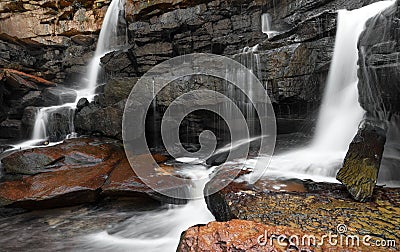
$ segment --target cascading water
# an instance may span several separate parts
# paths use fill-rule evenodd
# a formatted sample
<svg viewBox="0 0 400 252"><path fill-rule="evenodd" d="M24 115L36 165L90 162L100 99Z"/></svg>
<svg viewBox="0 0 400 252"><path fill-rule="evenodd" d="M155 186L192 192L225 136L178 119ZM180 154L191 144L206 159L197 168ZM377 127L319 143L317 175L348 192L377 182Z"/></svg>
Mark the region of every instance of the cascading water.
<svg viewBox="0 0 400 252"><path fill-rule="evenodd" d="M73 117L78 101L82 98L87 98L90 102L94 97L96 88L98 85L98 76L101 70L100 59L107 53L121 48L126 44L127 32L126 28L122 34L120 30L121 17L124 14L125 0L113 0L107 10L102 26L97 45L94 57L89 65L88 77L85 82L85 87L75 90L76 94L75 102L55 106L40 108L36 115L33 129L31 139L22 143L15 145L13 149L29 148L49 140L49 131L54 129L49 128L49 123L52 118L52 114L63 109L62 113L68 113L69 122L68 123L68 130L63 137L67 137L75 135L73 121Z"/></svg>
<svg viewBox="0 0 400 252"><path fill-rule="evenodd" d="M266 175L282 175L282 170L284 170L287 176L299 178L310 178L311 174L314 180L320 180L338 182L333 178L337 170L342 163L350 143L357 132L358 126L363 117L364 113L358 102L358 93L357 84L358 82L357 71L358 52L357 45L360 34L364 30L367 20L392 5L395 1L381 1L352 11L342 10L338 11L338 23L334 55L329 74L324 96L319 115L316 131L311 144L306 148L273 157L270 168Z"/></svg>
<svg viewBox="0 0 400 252"><path fill-rule="evenodd" d="M95 234L89 235L82 240L78 241L86 251L144 251L148 252L171 251L176 251L181 233L189 227L195 225L216 220L208 210L204 198L197 199L189 201L185 206L178 206L170 205L163 209L137 214L127 221L126 226L121 230L111 235L106 231ZM187 176L193 179L201 179L208 176L213 171L201 165L186 164L181 172L183 176ZM195 184L194 194L197 196L203 194L204 184Z"/></svg>
<svg viewBox="0 0 400 252"><path fill-rule="evenodd" d="M98 82L98 77L101 71L101 66L100 61L103 56L108 53L121 48L126 44L127 32L126 28L124 34L121 34L119 27L120 21L120 17L123 16L125 3L125 0L113 0L110 5L105 16L99 37L95 53L93 58L89 65L89 70L87 78L87 84L86 88L81 91L83 93L81 97L85 97L90 101L93 99Z"/></svg>
<svg viewBox="0 0 400 252"><path fill-rule="evenodd" d="M273 30L272 25L272 16L268 13L263 13L261 17L262 31L265 35L266 33L268 37L269 38L273 36L278 33L277 31Z"/></svg>
<svg viewBox="0 0 400 252"><path fill-rule="evenodd" d="M363 111L357 103L357 40L368 18L372 17L391 5L394 1L384 1L353 11L339 11L339 18L335 53L319 118L317 129L312 144L304 149L280 155L273 158L267 176L273 175L320 181L337 182L333 177L338 167L342 162L348 146L357 129L359 123L363 115ZM209 222L214 219L207 209L204 200L190 201L186 206L176 207L171 206L168 210L153 211L132 217L123 229L112 235L105 231L100 233L87 236L82 243L82 247L88 250L98 251L100 249L118 251L175 251L179 240L180 233L191 225ZM200 175L205 176L210 172L200 165L187 164L186 176L195 177ZM228 88L228 97L233 98L237 96L236 92ZM246 165L251 167L254 160L250 160ZM232 149L233 143L227 147ZM243 53L248 53L248 48ZM389 159L391 154L387 153ZM197 189L202 189L203 185Z"/></svg>

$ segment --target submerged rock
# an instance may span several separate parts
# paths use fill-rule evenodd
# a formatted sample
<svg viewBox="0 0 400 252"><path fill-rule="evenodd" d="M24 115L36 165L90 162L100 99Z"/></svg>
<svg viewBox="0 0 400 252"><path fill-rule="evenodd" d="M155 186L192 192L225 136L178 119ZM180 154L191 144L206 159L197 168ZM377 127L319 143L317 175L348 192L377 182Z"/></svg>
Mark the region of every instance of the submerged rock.
<svg viewBox="0 0 400 252"><path fill-rule="evenodd" d="M155 192L140 180L129 164L122 146L118 141L104 138L98 139L80 138L67 140L61 144L49 147L39 148L17 152L5 157L2 161L6 174L20 175L10 180L6 180L0 183L0 206L19 207L30 209L45 208L50 208L73 205L97 201L100 197L131 197L147 199L155 199L161 202L171 202L173 201ZM159 180L166 190L181 190L175 185L168 184L168 180L164 180L162 174L154 174L155 179ZM162 162L166 160L164 156L157 154L152 158L157 162Z"/></svg>
<svg viewBox="0 0 400 252"><path fill-rule="evenodd" d="M263 179L252 185L245 182L235 181L219 192L206 197L207 206L218 221L227 221L234 219L250 220L273 226L285 226L313 233L329 232L335 230L337 226L342 224L346 226L351 234L366 235L388 239L400 239L399 217L400 205L400 189L377 187L371 202L365 203L355 202L348 193L345 186L340 184L320 183L309 181L292 180L284 181ZM211 190L213 186L218 185L219 181L213 179L206 185L205 192Z"/></svg>

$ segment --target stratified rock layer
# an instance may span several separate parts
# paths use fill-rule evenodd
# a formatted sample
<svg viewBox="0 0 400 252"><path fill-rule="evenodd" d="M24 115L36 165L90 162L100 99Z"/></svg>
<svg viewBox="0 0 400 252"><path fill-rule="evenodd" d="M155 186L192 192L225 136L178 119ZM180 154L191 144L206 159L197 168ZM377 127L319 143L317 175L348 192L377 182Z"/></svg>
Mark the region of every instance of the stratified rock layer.
<svg viewBox="0 0 400 252"><path fill-rule="evenodd" d="M400 229L398 225L400 218L400 189L376 187L372 202L364 203L355 202L348 193L345 186L339 184L317 183L310 181L274 181L262 180L253 185L242 182L234 182L219 192L206 197L208 207L218 221L227 221L233 219L251 220L273 226L284 226L315 233L334 231L337 226L342 224L346 225L350 234L369 235L389 239L400 240ZM219 181L211 180L205 188L205 192L211 189L214 182L217 186Z"/></svg>
<svg viewBox="0 0 400 252"><path fill-rule="evenodd" d="M80 138L65 141L61 144L51 147L39 148L17 152L10 155L2 160L6 174L6 176L0 184L0 206L19 207L31 209L67 206L83 203L93 202L104 196L114 197L127 196L149 199L153 197L160 201L166 201L171 202L171 200L154 191L141 181L131 168L125 155L122 145L115 140ZM178 186L169 184L162 173L153 175L160 181L160 189L173 190ZM159 154L154 156L154 162L162 162L167 159Z"/></svg>

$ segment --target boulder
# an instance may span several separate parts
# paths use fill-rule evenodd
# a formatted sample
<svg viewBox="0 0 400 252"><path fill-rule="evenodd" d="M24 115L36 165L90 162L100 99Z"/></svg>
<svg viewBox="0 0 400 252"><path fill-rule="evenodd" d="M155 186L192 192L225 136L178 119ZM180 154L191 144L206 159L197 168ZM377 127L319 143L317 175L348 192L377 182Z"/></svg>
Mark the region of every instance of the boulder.
<svg viewBox="0 0 400 252"><path fill-rule="evenodd" d="M77 95L76 91L72 89L63 87L57 87L53 88L48 88L46 89L42 92L40 97L41 101L40 106L47 107L65 104L66 103L71 103L75 102Z"/></svg>
<svg viewBox="0 0 400 252"><path fill-rule="evenodd" d="M346 240L340 242L337 237L338 233L336 230L331 230L331 235L332 239L329 241L327 236L320 245L323 236L328 234L317 233L311 234L302 230L295 228L281 226L269 225L246 220L233 220L226 222L211 222L205 225L200 225L192 227L182 233L179 245L177 251L181 252L194 251L198 252L203 251L213 251L217 252L230 251L274 251L278 252L291 251L344 251L349 252L366 251L387 251L388 248L371 247L361 241L356 245L356 241L346 244ZM313 237L317 238L314 242Z"/></svg>
<svg viewBox="0 0 400 252"><path fill-rule="evenodd" d="M350 145L349 149L345 158L343 166L339 171L336 178L343 183L354 198L359 201L365 201L371 198L377 182L379 170L381 164L386 138L386 130L381 128L372 121L366 120L359 129L357 134Z"/></svg>
<svg viewBox="0 0 400 252"><path fill-rule="evenodd" d="M138 80L138 78L134 77L130 77L132 78L112 78L108 81L107 82L104 88L104 105L109 106L119 102L128 98L131 91L134 86Z"/></svg>
<svg viewBox="0 0 400 252"><path fill-rule="evenodd" d="M52 82L46 80L42 78L19 71L12 69L0 69L0 80L4 80L5 84L17 90L42 90L47 87L57 86L56 85L56 84Z"/></svg>
<svg viewBox="0 0 400 252"><path fill-rule="evenodd" d="M253 184L249 184L240 180L236 180L220 191L206 197L207 206L218 221L228 221L232 219L250 220L273 226L284 226L312 233L330 232L340 225L345 225L351 234L358 235L370 235L371 237L398 240L400 236L400 230L398 226L399 217L397 213L400 209L400 189L394 188L376 187L373 197L371 202L365 203L355 202L348 193L346 187L340 184L318 183L312 181L290 180L273 180L263 179ZM216 176L205 186L205 193L220 183L221 177Z"/></svg>
<svg viewBox="0 0 400 252"><path fill-rule="evenodd" d="M83 203L94 202L103 197L117 198L122 197L128 197L143 198L144 200L155 199L160 202L179 203L155 192L140 180L130 166L121 143L115 140L103 138L81 138L66 140L62 143L54 146L33 149L16 152L2 159L5 175L20 175L9 180L5 178L0 184L0 206L17 207L29 209L50 208L75 205ZM165 173L155 173L155 179L159 180L166 190L183 190L176 185L168 184L168 179L164 179ZM166 160L165 156L156 153L153 158L158 162L162 162Z"/></svg>

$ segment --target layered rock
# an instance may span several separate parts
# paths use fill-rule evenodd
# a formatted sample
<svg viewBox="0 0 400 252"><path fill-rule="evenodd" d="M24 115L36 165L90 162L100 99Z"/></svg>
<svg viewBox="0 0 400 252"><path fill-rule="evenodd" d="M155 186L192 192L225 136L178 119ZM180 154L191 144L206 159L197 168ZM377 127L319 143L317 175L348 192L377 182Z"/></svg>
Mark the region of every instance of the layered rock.
<svg viewBox="0 0 400 252"><path fill-rule="evenodd" d="M41 102L40 96L43 91L56 85L56 84L39 77L19 71L11 69L0 69L0 102L1 106L0 111L0 128L2 129L0 132L0 138L9 139L14 139L14 140L22 138L26 136L22 121L21 120L23 116L25 108L29 106L40 106Z"/></svg>
<svg viewBox="0 0 400 252"><path fill-rule="evenodd" d="M374 1L363 2L359 1L316 1L296 3L289 1L274 3L266 1L230 1L172 1L166 0L145 2L131 0L126 3L126 15L129 33L129 49L108 54L101 60L107 76L132 77L140 76L156 64L176 56L189 53L202 52L219 54L238 59L244 48L260 44L256 53L260 61L260 78L267 89L273 101L278 120L278 128L282 134L308 128L315 116L322 94L332 56L336 26L336 15L335 10L345 8L352 9L360 7ZM171 92L161 92L157 98L158 110L162 111L169 105L167 97L177 97L188 89L194 89L191 85L184 83ZM278 31L277 35L269 39L261 31L261 14L268 12L272 15L274 29ZM187 81L196 86L224 91L223 82L216 81L211 78L203 78L202 84L193 80ZM210 125L199 125L198 128L210 128ZM188 124L197 124L193 120Z"/></svg>
<svg viewBox="0 0 400 252"><path fill-rule="evenodd" d="M357 241L351 241L346 244L346 240L339 242L338 234L336 230L332 230L331 235L331 241L327 236L329 234L316 233L312 235L299 229L287 227L267 225L251 221L241 220L232 220L227 222L212 222L205 225L194 226L183 232L177 251L181 252L194 251L198 252L203 251L213 251L217 252L228 251L275 251L279 252L290 251L344 251L348 252L365 251L387 251L388 248L372 247L359 241L357 246ZM322 241L324 235L326 235L326 239ZM314 236L316 240L312 240Z"/></svg>
<svg viewBox="0 0 400 252"><path fill-rule="evenodd" d="M83 203L95 202L102 197L114 197L127 196L146 199L154 198L162 202L176 202L154 191L144 184L131 168L125 155L122 145L118 141L107 139L96 139L82 138L67 140L56 146L27 150L14 153L6 157L2 161L5 172L5 176L0 183L0 206L28 208L26 209L50 208L75 205ZM156 173L157 178L162 182L165 190L175 190L178 186L169 184L163 173ZM163 162L167 159L160 155L154 155L154 162Z"/></svg>
<svg viewBox="0 0 400 252"><path fill-rule="evenodd" d="M400 66L398 62L400 39L398 32L399 26L399 1L395 1L394 5L367 21L366 28L360 36L358 45L359 53L358 87L360 105L367 111L364 126L360 128L349 149L343 167L336 177L347 186L350 192L356 200L364 201L371 197L377 180L388 129L395 131L399 128L397 121L392 118L400 113L400 89L398 83ZM394 139L390 139L390 144L399 144L398 140Z"/></svg>
<svg viewBox="0 0 400 252"><path fill-rule="evenodd" d="M398 212L400 205L400 189L377 187L371 203L364 203L355 202L348 193L345 186L339 184L317 183L310 181L291 180L287 181L263 179L252 185L239 181L233 182L221 191L206 197L208 207L218 221L228 221L232 219L250 220L273 226L284 226L316 234L335 230L338 225L346 225L348 230L347 234L369 235L372 237L398 240L400 236L400 231L397 224L399 220ZM212 179L205 188L205 193L219 184L220 179Z"/></svg>
<svg viewBox="0 0 400 252"><path fill-rule="evenodd" d="M66 39L72 36L80 34L86 34L92 32L98 32L101 27L102 20L105 14L107 7L110 1L62 1L52 0L50 1L3 1L0 6L0 16L1 14L0 30L8 35L22 39L29 39L44 44L55 44L59 45L65 43Z"/></svg>

